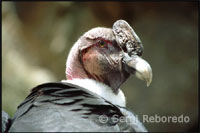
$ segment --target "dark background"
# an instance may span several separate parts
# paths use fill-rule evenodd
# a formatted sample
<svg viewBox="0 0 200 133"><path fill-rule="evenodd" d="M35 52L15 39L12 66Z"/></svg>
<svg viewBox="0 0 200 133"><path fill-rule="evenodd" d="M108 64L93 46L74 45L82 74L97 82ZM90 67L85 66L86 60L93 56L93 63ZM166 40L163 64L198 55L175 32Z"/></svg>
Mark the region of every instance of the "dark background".
<svg viewBox="0 0 200 133"><path fill-rule="evenodd" d="M155 115L161 116L190 116L190 123L143 123L149 131L163 131L167 132L172 131L192 131L196 129L198 125L198 45L198 2L102 2L2 2L2 73L2 108L12 116L16 110L17 106L23 101L33 87L39 84L52 81L60 81L65 78L65 64L68 53L71 47L78 38L85 32L94 27L111 27L114 22L119 19L124 19L130 24L143 42L144 50L143 58L149 62L153 71L153 80L151 85L147 88L145 82L137 79L133 76L124 83L121 88L124 92L127 99L127 105L142 121L142 115L156 116Z"/></svg>

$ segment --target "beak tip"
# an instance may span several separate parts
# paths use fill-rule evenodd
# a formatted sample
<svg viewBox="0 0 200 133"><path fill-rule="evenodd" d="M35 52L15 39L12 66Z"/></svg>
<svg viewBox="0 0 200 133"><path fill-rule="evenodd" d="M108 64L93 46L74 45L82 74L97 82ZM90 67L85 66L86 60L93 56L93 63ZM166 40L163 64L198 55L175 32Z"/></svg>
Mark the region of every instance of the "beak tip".
<svg viewBox="0 0 200 133"><path fill-rule="evenodd" d="M152 69L149 74L151 75L146 79L147 87L149 87L152 81Z"/></svg>
<svg viewBox="0 0 200 133"><path fill-rule="evenodd" d="M146 81L147 88L148 87L149 87L152 81L152 70L150 66L151 65L144 65L146 66L145 69L140 70L139 68L137 69L136 70L136 77L142 80Z"/></svg>
<svg viewBox="0 0 200 133"><path fill-rule="evenodd" d="M151 75L150 77L146 79L147 87L149 87L152 81L152 77L152 73L150 73ZM151 70L151 72L152 72L152 71Z"/></svg>
<svg viewBox="0 0 200 133"><path fill-rule="evenodd" d="M151 80L146 82L147 83L147 87L149 87L151 83Z"/></svg>

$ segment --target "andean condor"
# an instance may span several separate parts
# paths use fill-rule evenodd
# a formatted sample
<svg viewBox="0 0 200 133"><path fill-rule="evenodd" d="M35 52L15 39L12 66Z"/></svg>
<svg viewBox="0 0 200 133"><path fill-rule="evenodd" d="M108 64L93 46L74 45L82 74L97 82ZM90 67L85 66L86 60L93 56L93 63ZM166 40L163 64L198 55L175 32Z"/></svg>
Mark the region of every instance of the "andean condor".
<svg viewBox="0 0 200 133"><path fill-rule="evenodd" d="M133 113L126 108L126 100L124 94L120 88L121 85L129 78L130 74L136 75L136 77L147 82L147 86L152 82L152 71L150 65L143 59L141 57L143 50L142 44L139 38L127 22L123 20L118 20L113 24L113 28L104 28L102 27L94 28L83 34L73 46L69 54L66 65L66 74L67 80L63 80L62 82L57 82L47 83L36 86L26 98L19 106L13 118L9 118L6 113L2 111L3 121L2 132L50 132L48 131L55 132L68 131L72 132L81 131L87 132L91 131L93 132L122 131L143 132L147 131L146 129ZM123 117L127 119L124 122L119 120Z"/></svg>

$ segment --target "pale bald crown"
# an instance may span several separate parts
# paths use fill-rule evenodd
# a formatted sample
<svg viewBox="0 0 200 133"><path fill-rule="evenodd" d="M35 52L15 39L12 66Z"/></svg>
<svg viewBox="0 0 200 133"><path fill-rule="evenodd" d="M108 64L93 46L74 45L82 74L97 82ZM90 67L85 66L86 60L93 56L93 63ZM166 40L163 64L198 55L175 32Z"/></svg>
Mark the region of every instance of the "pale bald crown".
<svg viewBox="0 0 200 133"><path fill-rule="evenodd" d="M101 27L96 27L98 28L94 28L85 33L83 36L87 37L85 38L95 39L100 37L105 39L108 40L114 40L115 38L115 37L112 30L113 29Z"/></svg>

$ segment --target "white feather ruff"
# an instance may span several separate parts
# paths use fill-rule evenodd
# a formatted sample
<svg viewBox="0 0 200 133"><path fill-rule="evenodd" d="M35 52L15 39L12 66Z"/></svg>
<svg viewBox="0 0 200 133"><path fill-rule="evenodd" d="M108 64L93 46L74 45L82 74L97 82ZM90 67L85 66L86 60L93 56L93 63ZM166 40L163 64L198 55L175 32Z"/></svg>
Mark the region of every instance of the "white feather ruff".
<svg viewBox="0 0 200 133"><path fill-rule="evenodd" d="M112 89L108 86L100 82L96 81L92 79L74 79L72 80L62 80L62 82L69 83L71 83L77 85L86 89L102 97L113 104L118 105L124 107L126 106L126 100L124 94L120 88L118 94L113 93Z"/></svg>

